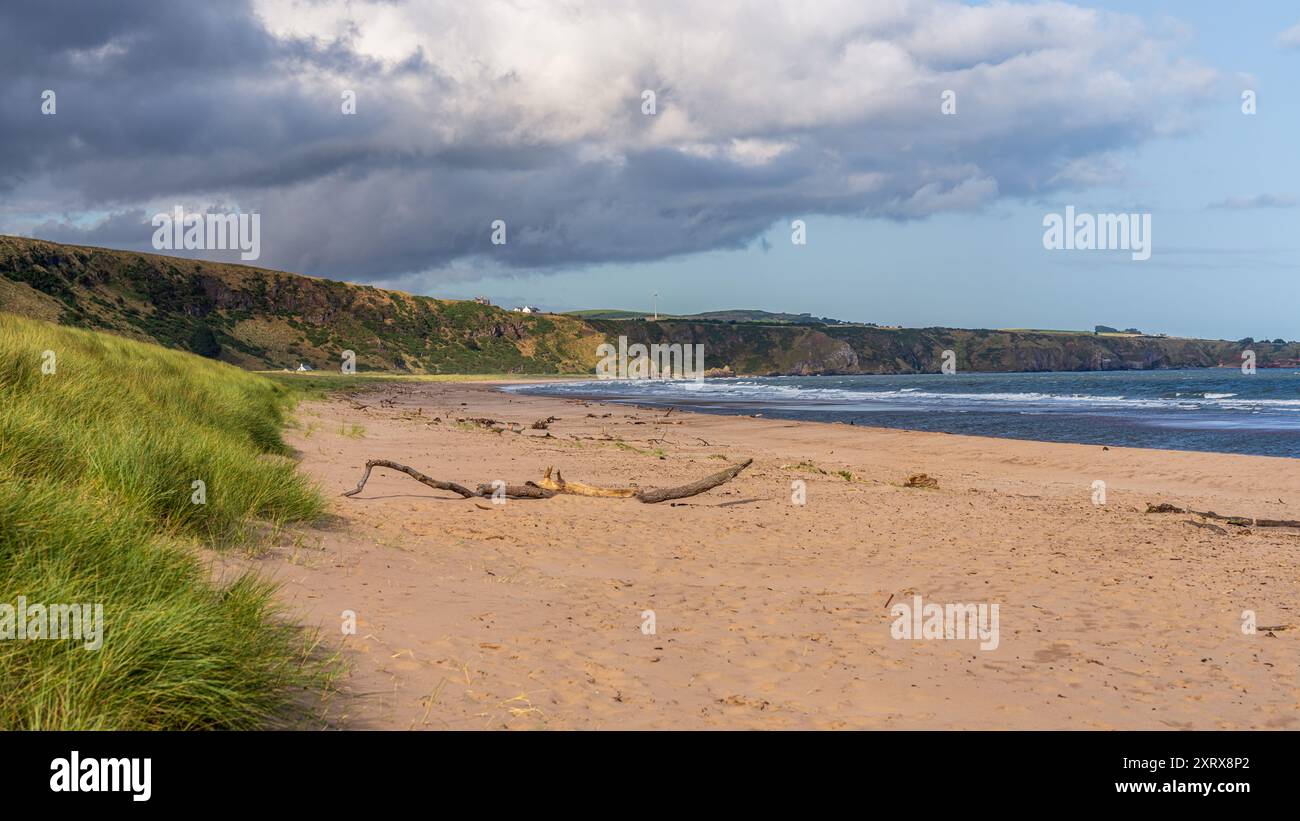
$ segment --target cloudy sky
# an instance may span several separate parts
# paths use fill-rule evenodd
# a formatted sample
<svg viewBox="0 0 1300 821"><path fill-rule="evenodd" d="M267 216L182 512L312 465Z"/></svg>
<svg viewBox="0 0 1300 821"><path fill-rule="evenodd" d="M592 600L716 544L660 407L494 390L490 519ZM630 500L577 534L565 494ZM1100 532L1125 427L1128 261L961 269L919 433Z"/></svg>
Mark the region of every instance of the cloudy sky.
<svg viewBox="0 0 1300 821"><path fill-rule="evenodd" d="M958 3L952 0L625 1L251 0L86 3L58 0L9 0L0 7L0 233L151 251L152 215L173 210L257 212L262 226L260 265L442 296L490 295L497 303L529 302L550 309L621 307L681 312L750 306L910 326L1089 328L1098 323L1188 335L1300 338L1300 145L1300 6L1280 0L1229 8L1216 1ZM1153 215L1152 259L1136 262L1125 252L1044 250L1042 220L1069 205L1083 213L1141 212ZM806 224L807 245L791 243L793 220ZM490 242L494 220L506 222L506 244ZM1256 114L1243 113L1243 91L1255 93ZM55 113L41 110L46 90L55 91ZM346 91L355 93L355 114L343 113Z"/></svg>

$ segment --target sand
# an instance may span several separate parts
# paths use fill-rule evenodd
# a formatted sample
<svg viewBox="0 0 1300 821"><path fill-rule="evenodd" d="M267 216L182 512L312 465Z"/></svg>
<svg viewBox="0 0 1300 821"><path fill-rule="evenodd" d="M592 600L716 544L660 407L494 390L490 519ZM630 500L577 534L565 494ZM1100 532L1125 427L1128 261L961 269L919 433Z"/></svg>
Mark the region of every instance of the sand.
<svg viewBox="0 0 1300 821"><path fill-rule="evenodd" d="M506 394L485 383L409 383L360 397L304 404L288 439L331 499L332 524L294 532L251 564L278 580L287 612L319 630L348 666L336 693L320 706L321 727L410 729L803 728L1295 728L1300 726L1300 628L1244 634L1242 611L1253 610L1259 626L1300 624L1300 532L1196 527L1189 515L1144 513L1149 501L1262 518L1300 518L1300 462L1290 459L1071 445L688 413ZM746 456L755 463L734 482L673 506L625 499L466 500L381 469L354 499L338 495L355 487L367 458L389 458L461 484L536 479L552 464L573 481L667 486L698 478ZM895 640L891 607L918 595L926 602L999 604L999 644L989 651L972 639ZM522 424L524 431L497 433L456 418L487 417ZM905 477L921 471L939 480L936 489L903 488ZM806 484L806 504L792 503L792 481ZM344 635L344 610L356 612L356 634ZM548 415L560 418L545 432L528 426ZM1106 482L1105 504L1093 503L1096 480Z"/></svg>

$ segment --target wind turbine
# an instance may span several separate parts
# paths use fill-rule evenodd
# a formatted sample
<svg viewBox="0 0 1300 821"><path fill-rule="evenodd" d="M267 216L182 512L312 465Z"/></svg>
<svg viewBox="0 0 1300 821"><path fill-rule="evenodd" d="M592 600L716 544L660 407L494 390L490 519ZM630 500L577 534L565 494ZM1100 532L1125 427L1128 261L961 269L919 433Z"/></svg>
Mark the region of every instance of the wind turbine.
<svg viewBox="0 0 1300 821"><path fill-rule="evenodd" d="M653 318L656 322L658 318L657 313L657 299L659 295L655 292L653 295Z"/></svg>

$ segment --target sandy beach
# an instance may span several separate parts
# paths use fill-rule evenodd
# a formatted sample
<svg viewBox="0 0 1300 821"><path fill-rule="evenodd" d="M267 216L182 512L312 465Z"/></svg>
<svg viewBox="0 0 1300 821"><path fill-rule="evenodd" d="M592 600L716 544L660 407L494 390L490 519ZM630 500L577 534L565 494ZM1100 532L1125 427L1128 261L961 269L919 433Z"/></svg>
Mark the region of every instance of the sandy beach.
<svg viewBox="0 0 1300 821"><path fill-rule="evenodd" d="M1257 626L1300 624L1300 532L1206 525L1190 514L1146 514L1148 502L1275 520L1300 518L1300 471L1291 459L1055 444L680 412L506 394L485 383L408 383L356 396L301 405L288 439L332 501L329 525L288 533L269 554L246 561L279 581L287 613L320 632L348 665L337 692L321 708L323 727L409 729L824 728L1139 729L1300 727L1300 628L1243 633L1243 611L1255 611ZM755 462L734 481L683 502L650 505L631 499L466 500L379 468L362 493L347 499L369 458L392 458L436 478L466 484L536 480L553 465L570 481L658 486L688 482L747 457ZM1000 636L996 649L983 650L977 640L894 639L891 606L920 596L929 603L998 603ZM918 472L937 478L938 488L903 487ZM356 634L343 634L344 610L356 612ZM791 501L794 481L805 482L806 504ZM497 433L475 417L520 425ZM1098 480L1105 483L1105 504L1093 501ZM545 431L529 426L555 416Z"/></svg>

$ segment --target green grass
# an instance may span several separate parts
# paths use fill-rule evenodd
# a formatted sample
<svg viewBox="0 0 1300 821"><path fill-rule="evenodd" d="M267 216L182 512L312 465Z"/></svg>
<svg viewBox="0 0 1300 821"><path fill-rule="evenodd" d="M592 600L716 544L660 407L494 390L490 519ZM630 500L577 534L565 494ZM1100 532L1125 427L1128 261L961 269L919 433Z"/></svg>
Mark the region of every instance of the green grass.
<svg viewBox="0 0 1300 821"><path fill-rule="evenodd" d="M794 470L817 473L825 475L827 471L818 466L814 463L808 460L804 460L795 465L791 466Z"/></svg>
<svg viewBox="0 0 1300 821"><path fill-rule="evenodd" d="M612 443L616 449L643 455L655 456L661 458L666 458L666 452L661 448L656 448L649 450L638 448L619 439Z"/></svg>
<svg viewBox="0 0 1300 821"><path fill-rule="evenodd" d="M545 381L575 381L594 378L593 374L405 374L370 371L348 374L326 371L301 372L291 371L256 371L258 375L262 376L294 395L310 398L321 398L338 392L372 390L390 383L433 382L478 382Z"/></svg>
<svg viewBox="0 0 1300 821"><path fill-rule="evenodd" d="M1092 336L1094 332L1090 331L1057 329L1019 328L1000 328L999 331L1009 333L1031 333L1035 334Z"/></svg>
<svg viewBox="0 0 1300 821"><path fill-rule="evenodd" d="M30 603L102 603L104 622L102 648L91 651L75 640L0 640L0 729L172 729L265 727L290 721L305 691L321 686L324 669L312 652L312 637L280 618L270 585L249 573L218 584L195 548L257 544L270 526L318 517L324 505L319 492L298 470L279 434L296 394L266 379L192 354L0 313L0 604L16 605L20 595ZM54 352L55 373L42 374L43 352ZM206 504L194 503L196 481L205 483Z"/></svg>
<svg viewBox="0 0 1300 821"><path fill-rule="evenodd" d="M648 318L652 316L651 312L616 309L586 309L565 312L565 315L581 318L594 319L610 319L615 320ZM661 318L667 317L667 314L660 314Z"/></svg>

